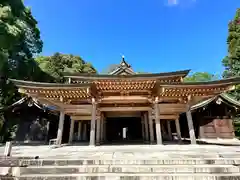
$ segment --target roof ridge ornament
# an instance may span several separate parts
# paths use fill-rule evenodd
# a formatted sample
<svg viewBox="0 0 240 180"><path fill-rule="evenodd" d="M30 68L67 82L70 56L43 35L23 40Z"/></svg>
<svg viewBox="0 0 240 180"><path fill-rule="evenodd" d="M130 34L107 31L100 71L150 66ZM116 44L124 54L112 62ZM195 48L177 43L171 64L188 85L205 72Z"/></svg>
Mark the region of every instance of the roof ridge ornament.
<svg viewBox="0 0 240 180"><path fill-rule="evenodd" d="M113 75L125 75L123 76L127 75L131 75L135 74L131 67L132 66L125 61L125 57L123 54L122 57L121 55L122 59L120 63L113 71L108 74Z"/></svg>
<svg viewBox="0 0 240 180"><path fill-rule="evenodd" d="M122 55L122 60L120 64L121 66L125 66L129 68L130 67L132 67L125 61L125 57L126 56Z"/></svg>

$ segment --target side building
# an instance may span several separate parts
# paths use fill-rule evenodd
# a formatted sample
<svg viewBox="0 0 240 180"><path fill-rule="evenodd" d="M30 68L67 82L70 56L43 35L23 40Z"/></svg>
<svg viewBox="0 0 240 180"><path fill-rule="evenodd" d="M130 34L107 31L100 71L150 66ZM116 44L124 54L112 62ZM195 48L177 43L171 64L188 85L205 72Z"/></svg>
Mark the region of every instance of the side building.
<svg viewBox="0 0 240 180"><path fill-rule="evenodd" d="M197 137L202 140L209 139L214 139L218 138L223 139L231 139L235 138L234 125L233 119L235 115L239 114L240 106L240 102L233 99L232 97L225 93L222 93L222 94L214 96L215 97L210 98L192 106L191 109L192 114L194 121L194 125ZM184 114L180 116L181 125L183 126L186 125L186 115L185 117ZM187 133L183 136L187 137Z"/></svg>
<svg viewBox="0 0 240 180"><path fill-rule="evenodd" d="M0 110L0 112L4 112L3 115L3 119L0 136L2 142L6 141L11 140L16 143L38 143L43 144L48 142L52 138L56 137L56 133L58 126L54 125L58 123L59 112L53 110L45 106L37 101L37 100L30 97L24 97L19 100L11 105Z"/></svg>

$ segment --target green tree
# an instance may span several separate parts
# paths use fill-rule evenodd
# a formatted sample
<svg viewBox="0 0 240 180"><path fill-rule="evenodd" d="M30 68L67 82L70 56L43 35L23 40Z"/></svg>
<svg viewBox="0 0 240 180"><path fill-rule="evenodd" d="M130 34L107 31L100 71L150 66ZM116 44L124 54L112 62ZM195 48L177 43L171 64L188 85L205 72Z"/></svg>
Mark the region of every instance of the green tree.
<svg viewBox="0 0 240 180"><path fill-rule="evenodd" d="M40 69L35 62L33 58L34 56L42 51L42 42L40 38L40 32L37 26L37 22L32 15L30 9L26 8L21 0L1 0L0 3L0 109L3 109L17 100L20 96L16 89L8 80L8 78L13 78L25 80L36 80L40 78L44 77ZM6 117L6 113L0 111L0 121ZM7 131L9 129L4 129Z"/></svg>
<svg viewBox="0 0 240 180"><path fill-rule="evenodd" d="M139 71L137 71L136 74L149 74L149 72Z"/></svg>
<svg viewBox="0 0 240 180"><path fill-rule="evenodd" d="M16 78L21 79L32 80L37 79L34 74L41 74L40 70L37 65L34 61L33 56L38 53L42 51L42 42L40 38L40 32L37 27L37 22L32 15L30 9L26 8L21 0L1 0L0 5L0 107L5 105L10 104L14 101L13 97L17 97L18 94L15 89L7 80L9 78Z"/></svg>
<svg viewBox="0 0 240 180"><path fill-rule="evenodd" d="M217 80L218 78L218 76L216 75L211 74L207 72L197 72L193 74L184 78L184 82L204 82L208 81Z"/></svg>
<svg viewBox="0 0 240 180"><path fill-rule="evenodd" d="M112 72L119 67L119 64L110 64L108 67L103 70L101 74L108 74Z"/></svg>
<svg viewBox="0 0 240 180"><path fill-rule="evenodd" d="M28 69L31 73L31 67L29 70L29 63L34 66L32 57L36 54L42 52L42 42L40 38L40 32L37 26L37 21L33 17L31 13L30 9L26 8L21 0L2 0L0 4L0 43L1 73L7 73L7 71L12 72L7 74L10 76L14 76L22 79L29 78ZM2 67L3 68L8 68L8 70L3 71ZM27 64L28 68L24 68ZM21 70L24 69L24 71Z"/></svg>
<svg viewBox="0 0 240 180"><path fill-rule="evenodd" d="M89 63L85 62L81 57L72 55L56 53L52 56L40 56L35 59L41 69L45 72L53 77L54 77L54 81L51 82L63 82L64 80L64 73L95 73L97 72L95 68Z"/></svg>
<svg viewBox="0 0 240 180"><path fill-rule="evenodd" d="M228 30L229 32L227 40L228 50L228 54L222 61L223 66L225 67L225 71L223 73L223 77L226 78L238 76L240 76L240 9L237 9L234 19L228 24ZM235 91L231 92L232 95L238 100L240 100L240 91L238 87Z"/></svg>

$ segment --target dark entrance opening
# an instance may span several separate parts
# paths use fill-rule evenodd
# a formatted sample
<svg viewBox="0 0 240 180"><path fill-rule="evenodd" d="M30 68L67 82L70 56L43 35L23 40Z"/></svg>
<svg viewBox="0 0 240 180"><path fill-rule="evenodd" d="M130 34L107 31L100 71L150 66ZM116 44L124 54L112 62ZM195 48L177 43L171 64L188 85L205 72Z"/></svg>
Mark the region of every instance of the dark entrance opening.
<svg viewBox="0 0 240 180"><path fill-rule="evenodd" d="M139 117L120 117L118 118L107 118L106 125L106 134L107 142L110 143L122 143L126 144L127 143L142 142L142 135L141 118Z"/></svg>

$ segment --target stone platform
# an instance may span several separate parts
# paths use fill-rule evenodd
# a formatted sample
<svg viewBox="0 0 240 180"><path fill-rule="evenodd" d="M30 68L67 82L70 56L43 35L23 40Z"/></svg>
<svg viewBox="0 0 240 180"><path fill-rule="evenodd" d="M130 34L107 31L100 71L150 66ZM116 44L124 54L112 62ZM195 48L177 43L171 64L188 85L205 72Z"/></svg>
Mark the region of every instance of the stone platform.
<svg viewBox="0 0 240 180"><path fill-rule="evenodd" d="M128 180L148 180L152 179L165 180L201 180L206 179L211 180L240 179L240 146L197 145L169 145L165 146L151 145L137 145L115 146L101 146L97 147L81 146L76 145L74 146L65 146L58 148L51 148L48 146L13 146L12 158L18 158L17 164L25 167L14 167L12 170L19 180L41 179L48 180L66 179L79 180L91 179L102 180L121 180L119 179ZM39 156L39 159L23 159L30 156Z"/></svg>
<svg viewBox="0 0 240 180"><path fill-rule="evenodd" d="M68 159L85 158L83 159L96 158L106 159L113 158L130 158L139 159L145 158L149 159L155 158L159 159L166 158L205 157L229 157L232 155L240 155L240 146L231 146L209 145L147 145L126 145L92 146L66 145L57 148L51 147L47 145L36 145L34 146L22 145L20 146L13 146L12 151L12 156L39 156L42 158L64 158ZM3 145L0 149L0 153L3 155L4 149Z"/></svg>

